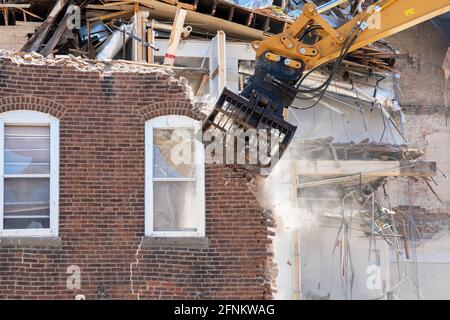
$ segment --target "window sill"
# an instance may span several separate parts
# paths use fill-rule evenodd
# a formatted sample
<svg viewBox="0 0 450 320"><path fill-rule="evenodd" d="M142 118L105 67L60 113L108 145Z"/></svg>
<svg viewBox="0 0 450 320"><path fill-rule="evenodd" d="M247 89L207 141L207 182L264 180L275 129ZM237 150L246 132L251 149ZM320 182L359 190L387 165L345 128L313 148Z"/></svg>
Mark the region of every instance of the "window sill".
<svg viewBox="0 0 450 320"><path fill-rule="evenodd" d="M37 237L25 236L4 236L0 235L0 247L12 246L21 247L60 247L62 242L60 237L47 237L41 236Z"/></svg>
<svg viewBox="0 0 450 320"><path fill-rule="evenodd" d="M142 248L156 248L160 247L171 248L182 248L201 249L205 249L209 248L209 239L206 237L145 237L142 243Z"/></svg>

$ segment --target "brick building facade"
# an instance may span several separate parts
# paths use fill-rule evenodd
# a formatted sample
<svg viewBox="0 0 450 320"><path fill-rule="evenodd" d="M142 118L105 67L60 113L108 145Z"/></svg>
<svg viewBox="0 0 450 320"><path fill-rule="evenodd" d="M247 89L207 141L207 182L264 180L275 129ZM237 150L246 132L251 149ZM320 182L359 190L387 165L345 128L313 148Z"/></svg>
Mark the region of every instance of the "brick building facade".
<svg viewBox="0 0 450 320"><path fill-rule="evenodd" d="M39 65L26 63L17 64L5 58L0 60L0 115L15 110L31 110L50 115L59 120L59 224L57 237L0 237L0 298L52 298L71 299L82 293L87 299L108 298L144 299L155 298L211 299L216 298L271 299L273 293L271 224L248 185L246 173L241 169L207 164L205 173L206 237L198 238L151 239L145 235L145 125L148 120L171 114L197 118L184 85L160 69L146 67L136 70L124 65L116 70L108 64L100 66L85 62L79 66L66 66L40 61ZM425 23L387 39L390 43L409 56L398 61L402 76L400 82L400 103L407 117L406 132L409 141L426 152L425 159L437 161L438 166L449 176L450 132L448 128L446 100L450 97L449 80L444 80L441 66L447 47L431 23ZM412 209L416 211L415 221L424 239L449 227L449 182L439 175L435 189L441 198L442 204L423 182L412 183ZM392 204L409 211L408 190L404 178L390 183ZM80 268L80 289L68 289L67 281L72 276L73 266Z"/></svg>
<svg viewBox="0 0 450 320"><path fill-rule="evenodd" d="M72 299L78 294L85 295L87 299L108 298L170 298L206 299L219 298L271 299L272 295L270 274L271 262L271 243L267 219L249 188L245 172L240 169L206 164L205 177L206 237L198 238L151 239L144 234L145 181L144 130L146 121L159 116L174 114L196 118L184 85L167 73L159 69L146 67L134 72L122 66L125 71L111 71L107 65L101 70L82 70L73 66L51 64L17 64L4 57L0 62L0 115L13 110L31 110L50 115L59 120L59 225L57 237L0 237L0 298L43 298ZM77 267L80 275L80 289L74 288L67 284Z"/></svg>

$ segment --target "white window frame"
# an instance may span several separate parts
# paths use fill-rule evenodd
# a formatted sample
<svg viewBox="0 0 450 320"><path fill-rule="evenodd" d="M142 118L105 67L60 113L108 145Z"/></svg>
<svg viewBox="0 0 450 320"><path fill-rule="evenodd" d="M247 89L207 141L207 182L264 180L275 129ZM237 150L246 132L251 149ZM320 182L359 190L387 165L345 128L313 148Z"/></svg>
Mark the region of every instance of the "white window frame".
<svg viewBox="0 0 450 320"><path fill-rule="evenodd" d="M169 115L154 118L145 122L145 235L151 237L205 237L205 181L204 177L205 173L204 148L202 142L195 138L201 129L201 122L185 116L177 115ZM154 206L153 199L153 129L170 129L175 128L194 129L194 152L196 169L196 180L197 209L198 207L197 218L196 231L154 231L153 216L153 210ZM179 178L175 181L181 181Z"/></svg>
<svg viewBox="0 0 450 320"><path fill-rule="evenodd" d="M43 237L52 236L58 236L59 222L59 120L56 118L47 114L35 111L21 110L15 111L8 111L0 114L0 172L1 176L0 183L0 236L10 237L19 236ZM4 125L15 125L32 126L41 125L50 127L50 174L43 174L42 177L50 178L50 227L42 229L3 229L4 213L4 178L12 178L16 176L21 177L27 177L23 174L4 174ZM30 177L40 177L36 174L30 174Z"/></svg>

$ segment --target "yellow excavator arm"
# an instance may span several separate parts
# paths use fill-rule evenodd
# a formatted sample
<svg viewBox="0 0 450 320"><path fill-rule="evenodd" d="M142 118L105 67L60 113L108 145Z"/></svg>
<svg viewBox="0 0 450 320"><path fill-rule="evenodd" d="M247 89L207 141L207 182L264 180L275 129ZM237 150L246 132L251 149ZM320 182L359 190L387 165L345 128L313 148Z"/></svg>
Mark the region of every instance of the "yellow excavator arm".
<svg viewBox="0 0 450 320"><path fill-rule="evenodd" d="M347 52L351 52L368 45L381 39L390 36L435 17L450 11L450 0L383 0L369 7L342 26L336 29L330 26L324 18L319 13L320 9L311 3L304 5L302 15L282 33L269 37L262 41L257 41L252 44L258 58L268 52L272 53L271 59L280 56L303 61L308 70L333 60L338 57L346 39L352 36L357 28L361 31L357 38ZM309 45L303 42L299 37L313 25L319 29L322 37L318 42ZM345 1L336 0L331 2L325 8L329 9Z"/></svg>
<svg viewBox="0 0 450 320"><path fill-rule="evenodd" d="M239 95L225 88L203 125L203 132L209 131L209 135L226 136L233 132L250 130L260 132L264 131L268 132L260 138L251 140L256 142L252 150L259 150L262 145L270 145L270 157L274 158L275 153L279 159L292 139L297 128L283 119L283 110L292 106L292 103L299 93L311 98L311 105L300 109L312 108L319 103L339 69L344 57L350 52L450 11L450 0L380 0L368 7L363 8L349 21L337 28L333 28L320 13L347 1L345 0L333 0L320 7L316 7L313 3L304 4L301 16L281 33L251 44L256 52L255 74L247 79L243 89ZM322 84L314 88L305 87L302 82L317 68L332 61L329 78ZM267 143L268 135L272 140ZM272 142L275 135L276 143Z"/></svg>

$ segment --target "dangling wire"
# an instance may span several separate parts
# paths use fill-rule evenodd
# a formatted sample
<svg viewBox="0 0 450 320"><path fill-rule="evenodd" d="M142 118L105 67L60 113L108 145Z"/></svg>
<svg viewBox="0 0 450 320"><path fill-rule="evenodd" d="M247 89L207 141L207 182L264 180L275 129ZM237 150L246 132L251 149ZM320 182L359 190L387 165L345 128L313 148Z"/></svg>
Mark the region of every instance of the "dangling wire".
<svg viewBox="0 0 450 320"><path fill-rule="evenodd" d="M314 107L319 104L333 80L336 74L338 74L342 62L346 56L362 30L358 28L358 25L355 25L354 29L352 30L353 36L347 38L340 52L339 56L336 60L330 75L324 83L319 86L314 88L304 89L299 89L303 82L314 72L323 66L323 64L311 70L305 75L302 78L295 86L297 93L306 94L310 94L317 93L311 97L296 97L299 99L304 100L308 100L318 98L312 105L305 107L299 107L291 106L291 108L299 110L306 110ZM355 28L359 29L355 32Z"/></svg>

